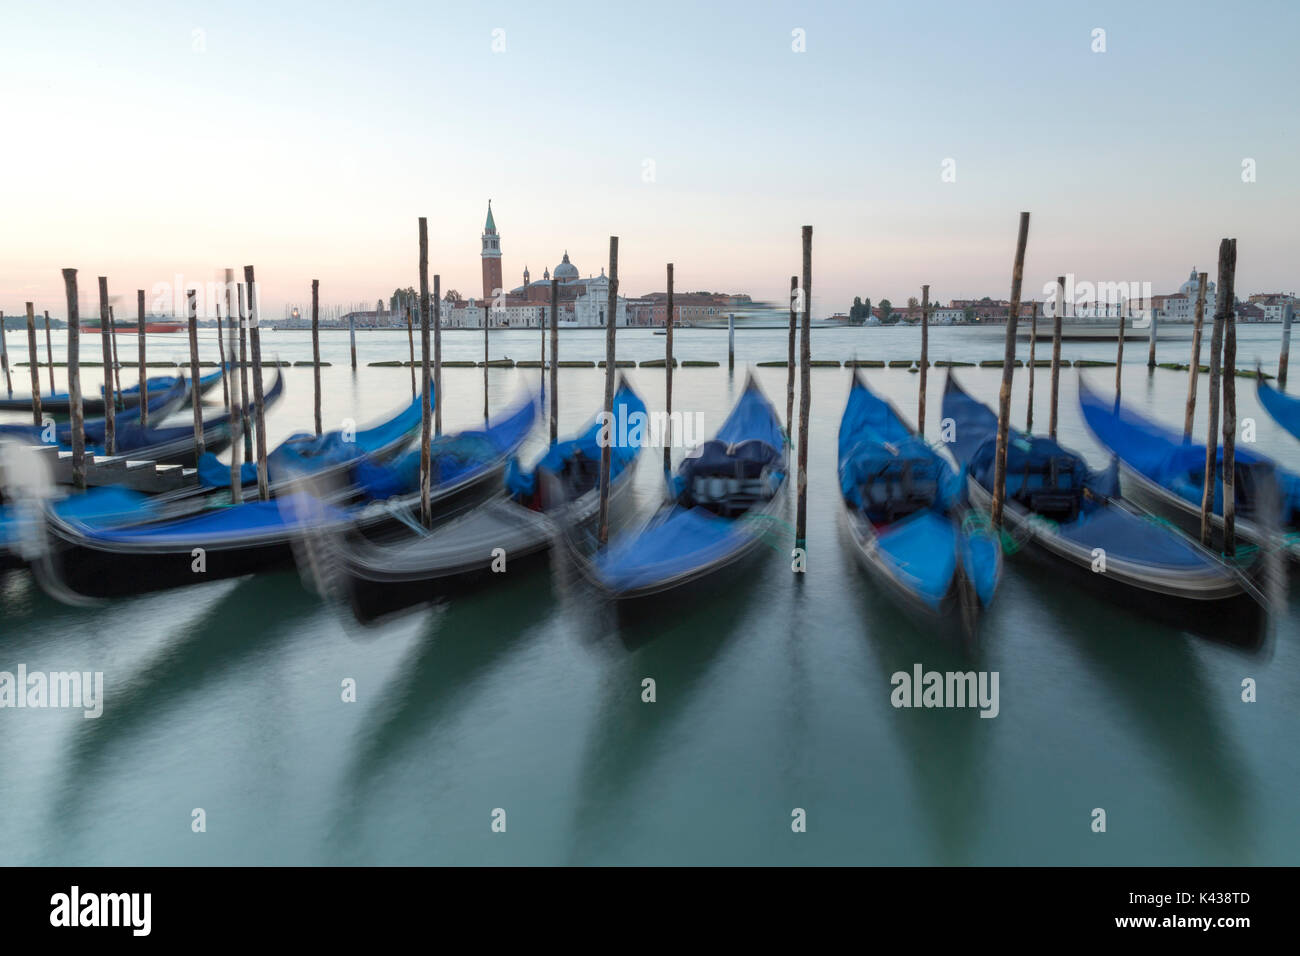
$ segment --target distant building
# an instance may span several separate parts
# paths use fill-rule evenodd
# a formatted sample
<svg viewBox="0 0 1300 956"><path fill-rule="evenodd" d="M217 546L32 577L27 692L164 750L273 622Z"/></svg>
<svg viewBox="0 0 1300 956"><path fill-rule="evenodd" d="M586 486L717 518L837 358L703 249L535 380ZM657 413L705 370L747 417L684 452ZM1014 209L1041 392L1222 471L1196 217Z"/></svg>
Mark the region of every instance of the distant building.
<svg viewBox="0 0 1300 956"><path fill-rule="evenodd" d="M549 320L552 280L556 287L558 322L563 325L602 327L606 324L610 283L602 267L600 275L583 279L565 250L562 261L552 270L546 269L541 280L532 280L527 266L523 269L522 284L508 291L504 288L501 240L489 202L481 244L483 295L478 301L472 299L457 307L449 318L453 327L483 327L483 302L489 303L488 320L491 327L536 327ZM620 295L616 300L614 322L618 325L628 325L626 299Z"/></svg>
<svg viewBox="0 0 1300 956"><path fill-rule="evenodd" d="M1156 310L1158 320L1165 321L1190 323L1194 321L1199 282L1198 271L1193 267L1188 278L1173 295L1152 295L1152 308ZM1217 298L1215 281L1207 281L1204 316L1207 320L1213 317Z"/></svg>
<svg viewBox="0 0 1300 956"><path fill-rule="evenodd" d="M1294 313L1297 301L1295 294L1272 293L1249 295L1248 302L1261 308L1265 316L1264 321L1283 321L1286 305L1291 304Z"/></svg>

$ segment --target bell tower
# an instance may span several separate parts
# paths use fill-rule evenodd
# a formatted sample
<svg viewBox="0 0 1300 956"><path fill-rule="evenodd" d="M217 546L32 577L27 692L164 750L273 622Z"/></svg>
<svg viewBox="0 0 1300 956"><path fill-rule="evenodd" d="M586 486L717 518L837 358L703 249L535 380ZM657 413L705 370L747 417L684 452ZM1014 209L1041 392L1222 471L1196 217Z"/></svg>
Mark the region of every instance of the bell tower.
<svg viewBox="0 0 1300 956"><path fill-rule="evenodd" d="M482 240L481 258L482 262L483 300L490 303L499 290L503 289L501 252L499 239L489 199L487 215Z"/></svg>

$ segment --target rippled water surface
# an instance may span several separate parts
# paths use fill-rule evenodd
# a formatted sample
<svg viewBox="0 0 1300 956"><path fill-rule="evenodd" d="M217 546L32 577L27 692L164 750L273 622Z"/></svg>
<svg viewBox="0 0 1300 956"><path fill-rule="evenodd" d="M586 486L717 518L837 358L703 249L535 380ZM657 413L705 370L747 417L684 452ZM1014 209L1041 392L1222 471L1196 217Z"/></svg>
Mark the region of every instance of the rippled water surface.
<svg viewBox="0 0 1300 956"><path fill-rule="evenodd" d="M812 371L808 574L791 574L785 545L766 550L741 580L623 626L546 570L506 575L490 589L366 630L304 589L293 571L80 607L57 605L22 571L0 577L0 670L103 670L105 713L95 721L69 711L0 709L0 863L991 863L1294 863L1300 850L1300 598L1288 591L1269 653L1251 657L1171 630L1062 584L1055 575L1011 558L975 663L901 618L854 566L839 532L834 440L851 373L822 367ZM405 332L359 333L360 370L348 369L347 333L323 334L325 426L378 420L410 399L410 371L364 364L407 357ZM782 330L739 331L736 374L727 373L725 330L685 329L676 334L678 357L722 361L722 367L678 369L674 407L701 414L708 432L726 415L750 363L785 357ZM919 663L932 670L984 669L1000 673L1000 714L892 708L890 675ZM1175 427L1182 421L1186 373L1146 368L1146 343L1127 343L1123 379L1125 401ZM897 328L815 330L814 358L916 359L920 334ZM559 378L561 433L578 427L602 402L603 371L565 368ZM271 442L311 426L311 369L293 368L267 426ZM482 369L445 369L444 427L475 426L482 417ZM1002 357L1001 330L935 329L931 358L975 361ZM1251 382L1240 380L1239 417L1257 422L1257 449L1300 469L1300 446L1259 409ZM1060 439L1099 465L1106 461L1078 415L1075 369L1062 373ZM868 382L913 417L918 377L901 368L869 371ZM1238 362L1276 367L1278 326L1242 328ZM498 410L539 380L535 368L491 371L490 402ZM539 334L522 330L492 333L492 358L537 359ZM603 331L564 331L560 359L603 358ZM619 358L660 358L665 338L636 329L620 334ZM310 358L307 332L266 332L266 357ZM653 410L664 405L663 369L635 368L627 374ZM1001 372L977 367L957 372L967 390L993 403ZM650 452L637 476L640 509L653 509L662 481ZM446 359L481 358L481 332L446 333ZM785 369L758 368L758 380L784 414ZM1114 359L1114 343L1066 343L1067 358ZM185 358L181 336L151 336L150 359ZM928 431L937 432L944 371L932 371ZM1187 340L1161 341L1160 361L1188 362ZM1046 425L1048 371L1037 370L1036 421ZM1016 371L1014 419L1025 421L1026 371ZM1113 388L1113 368L1083 371L1099 388ZM1090 832L1093 808L1107 810L1107 833ZM1241 702L1242 679L1257 681L1258 703ZM807 811L807 833L791 832L793 809ZM191 832L193 809L206 811L206 833ZM645 677L656 680L657 702L640 699ZM25 359L25 341L9 333L12 358ZM344 679L356 680L356 703L341 700ZM506 833L491 831L495 809L506 811ZM216 360L214 333L204 333L204 358ZM134 358L135 339L121 338L122 358Z"/></svg>

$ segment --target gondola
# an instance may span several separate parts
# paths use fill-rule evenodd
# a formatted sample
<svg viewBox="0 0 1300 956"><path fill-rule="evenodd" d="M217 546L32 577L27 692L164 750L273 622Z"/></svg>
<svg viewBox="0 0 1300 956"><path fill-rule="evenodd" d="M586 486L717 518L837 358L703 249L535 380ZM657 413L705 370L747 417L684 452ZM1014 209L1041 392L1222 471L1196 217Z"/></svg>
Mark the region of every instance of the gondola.
<svg viewBox="0 0 1300 956"><path fill-rule="evenodd" d="M531 470L524 470L513 457L506 469L503 492L465 514L429 529L414 528L398 540L380 544L357 538L344 542L333 562L338 585L358 620L367 624L398 611L494 580L510 580L509 576L545 558L557 534L557 521L589 527L598 514L602 424L597 416L575 437L555 442ZM614 400L614 424L612 429L610 507L613 511L631 499L633 477L640 443L628 425L645 419L645 404L621 378Z"/></svg>
<svg viewBox="0 0 1300 956"><path fill-rule="evenodd" d="M352 432L333 430L318 436L305 432L292 434L267 454L268 483L272 494L279 494L310 480L313 492L318 494L344 480L358 461L384 462L407 446L420 429L422 417L419 397L394 415L368 428ZM197 466L200 487L210 489L230 488L230 467L210 451L200 459ZM258 476L256 462L243 462L239 475L243 487L250 488L257 484ZM281 386L283 380L278 376L275 387L265 396L269 401L276 388Z"/></svg>
<svg viewBox="0 0 1300 956"><path fill-rule="evenodd" d="M182 425L142 427L136 422L117 430L116 443L118 456L124 458L197 467L193 422ZM229 411L223 410L202 417L202 431L205 454L215 455L230 445ZM275 379L263 394L263 413L268 412L284 395L284 375L277 369ZM102 448L94 448L95 454L103 456ZM250 417L253 413L255 403L250 405Z"/></svg>
<svg viewBox="0 0 1300 956"><path fill-rule="evenodd" d="M778 416L751 374L737 403L714 437L691 452L681 463L669 482L669 497L642 528L618 536L590 559L578 548L570 547L578 567L605 598L616 601L622 613L641 608L666 592L714 583L714 575L737 569L759 547L785 505L788 468L785 437Z"/></svg>
<svg viewBox="0 0 1300 956"><path fill-rule="evenodd" d="M39 582L52 596L69 601L77 597L104 598L149 592L292 566L295 543L310 534L336 530L350 524L351 515L303 492L274 499L215 507L193 516L106 528L97 521L69 517L47 508L46 521L52 541L41 558L31 563Z"/></svg>
<svg viewBox="0 0 1300 956"><path fill-rule="evenodd" d="M1283 393L1269 384L1261 375L1257 379L1257 397L1260 403L1274 420L1295 438L1300 439L1300 398Z"/></svg>
<svg viewBox="0 0 1300 956"><path fill-rule="evenodd" d="M430 506L433 519L444 520L472 508L490 497L500 486L506 467L534 426L538 414L539 396L533 393L481 429L469 429L432 438L430 452ZM372 542L388 542L405 536L418 522L422 503L419 482L421 451L418 444L387 462L361 460L352 467L351 478L360 503L352 532Z"/></svg>
<svg viewBox="0 0 1300 956"><path fill-rule="evenodd" d="M952 634L969 646L975 642L979 617L993 599L1001 571L1001 545L979 516L966 508L962 476L904 421L892 404L873 393L856 369L837 440L843 524L857 561L906 613L925 627Z"/></svg>
<svg viewBox="0 0 1300 956"><path fill-rule="evenodd" d="M153 508L153 499L147 494L115 486L89 488L82 493L72 494L50 503L49 507L59 515L70 520L91 521L103 527L139 522ZM40 547L39 535L42 520L38 506L33 502L14 501L0 504L0 572L25 565L32 549Z"/></svg>
<svg viewBox="0 0 1300 956"><path fill-rule="evenodd" d="M1127 490L1134 500L1169 519L1191 535L1200 535L1206 449L1205 444L1187 441L1175 433L1094 392L1081 380L1079 386L1079 401L1085 421L1097 440L1116 455L1122 467ZM1300 558L1300 475L1285 470L1258 452L1239 446L1235 450L1234 480L1235 530L1240 539L1250 545L1283 548L1294 561ZM1223 509L1222 446L1218 450L1212 522L1216 545L1222 545Z"/></svg>
<svg viewBox="0 0 1300 956"><path fill-rule="evenodd" d="M41 396L41 407L44 414L67 417L71 410L71 396L66 392L60 392ZM172 391L184 375L151 377L147 379L150 396L161 395ZM138 408L140 396L139 383L121 389L117 402L120 416L123 411ZM33 405L32 395L0 398L0 411L31 412ZM104 389L101 385L98 396L83 395L82 404L83 415L103 416L105 409ZM200 378L200 395L204 395L221 381L222 371L218 370ZM153 397L150 401L151 417L153 413Z"/></svg>
<svg viewBox="0 0 1300 956"><path fill-rule="evenodd" d="M1242 572L1224 563L1218 556L1121 498L1118 464L1093 472L1082 457L1047 437L1033 436L1012 429L1008 436L1003 520L1018 553L1066 574L1077 586L1181 629L1240 647L1255 648L1262 642L1264 611L1262 595ZM949 447L966 474L972 507L988 510L994 481L997 415L964 391L949 373L943 399L943 416L952 420L955 439Z"/></svg>
<svg viewBox="0 0 1300 956"><path fill-rule="evenodd" d="M327 541L347 532L409 526L419 506L417 449L415 493L366 504L323 499L298 490L266 500L238 504L218 503L197 513L105 529L92 522L69 519L48 508L45 514L50 543L45 557L32 565L43 587L61 599L108 597L152 591L291 566L296 546L317 539ZM434 498L442 508L499 474L535 421L536 399L531 398L522 409L457 446L452 435L444 442L445 460L434 459L445 468L447 493ZM356 495L373 499L382 492L376 472L385 474L392 481L407 480L400 456L395 463L377 464L363 459L351 465ZM371 469L368 486L358 483L361 470Z"/></svg>
<svg viewBox="0 0 1300 956"><path fill-rule="evenodd" d="M189 381L182 376L177 378L169 388L156 394L151 393L147 404L150 420L161 421L180 407L189 396ZM0 426L0 437L35 444L48 444L46 427L30 425L7 424ZM87 445L101 445L106 438L106 418L87 418L83 423L83 432ZM140 409L138 405L115 414L115 432L124 431L140 422ZM70 446L72 438L71 423L54 424L54 439L59 445Z"/></svg>

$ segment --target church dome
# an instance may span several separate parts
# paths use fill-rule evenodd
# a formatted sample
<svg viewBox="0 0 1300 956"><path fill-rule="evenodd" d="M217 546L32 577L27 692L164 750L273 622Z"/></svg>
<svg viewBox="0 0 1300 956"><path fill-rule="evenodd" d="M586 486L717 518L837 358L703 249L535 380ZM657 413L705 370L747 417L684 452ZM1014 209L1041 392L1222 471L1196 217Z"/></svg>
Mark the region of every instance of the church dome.
<svg viewBox="0 0 1300 956"><path fill-rule="evenodd" d="M566 251L560 264L556 266L553 272L553 277L562 282L567 282L579 279L579 273L576 267L570 262L569 257Z"/></svg>

